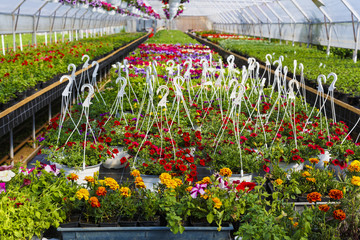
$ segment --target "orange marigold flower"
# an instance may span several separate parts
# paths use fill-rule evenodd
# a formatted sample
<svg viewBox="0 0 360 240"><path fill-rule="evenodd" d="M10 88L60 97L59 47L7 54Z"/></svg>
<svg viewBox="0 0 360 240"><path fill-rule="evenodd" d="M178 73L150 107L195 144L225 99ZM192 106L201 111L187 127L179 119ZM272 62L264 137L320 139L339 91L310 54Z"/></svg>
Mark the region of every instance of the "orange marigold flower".
<svg viewBox="0 0 360 240"><path fill-rule="evenodd" d="M322 195L320 193L316 192L311 192L313 193L309 193L307 196L307 199L309 203L321 201L321 197Z"/></svg>
<svg viewBox="0 0 360 240"><path fill-rule="evenodd" d="M330 207L326 204L322 205L320 205L318 206L319 210L325 212L329 211Z"/></svg>
<svg viewBox="0 0 360 240"><path fill-rule="evenodd" d="M96 192L96 195L101 196L105 196L107 192L105 187L100 186L100 188L99 186Z"/></svg>
<svg viewBox="0 0 360 240"><path fill-rule="evenodd" d="M134 170L130 173L132 175L130 176L136 177L140 177L140 173L139 170L136 169Z"/></svg>
<svg viewBox="0 0 360 240"><path fill-rule="evenodd" d="M101 206L99 201L97 197L91 197L89 200L89 202L93 208L94 207L99 208Z"/></svg>
<svg viewBox="0 0 360 240"><path fill-rule="evenodd" d="M218 208L219 209L222 205L222 203L220 199L216 197L214 198L212 198L212 200L214 203L214 208Z"/></svg>
<svg viewBox="0 0 360 240"><path fill-rule="evenodd" d="M232 173L232 171L228 168L224 168L220 169L219 175L220 174L222 176L226 176L231 177Z"/></svg>
<svg viewBox="0 0 360 240"><path fill-rule="evenodd" d="M335 189L331 189L329 192L329 196L330 198L338 200L343 198L343 192L341 190Z"/></svg>
<svg viewBox="0 0 360 240"><path fill-rule="evenodd" d="M345 219L346 217L346 215L344 211L340 209L336 210L333 212L333 217L338 220L342 220L341 221Z"/></svg>
<svg viewBox="0 0 360 240"><path fill-rule="evenodd" d="M146 189L146 186L144 182L138 182L136 185L137 188L142 188Z"/></svg>
<svg viewBox="0 0 360 240"><path fill-rule="evenodd" d="M311 182L316 183L316 179L314 178L306 178L306 180Z"/></svg>
<svg viewBox="0 0 360 240"><path fill-rule="evenodd" d="M304 171L302 174L303 177L310 177L311 175L308 171Z"/></svg>
<svg viewBox="0 0 360 240"><path fill-rule="evenodd" d="M76 173L72 173L68 175L67 178L68 180L75 181L79 179L78 175L74 174Z"/></svg>
<svg viewBox="0 0 360 240"><path fill-rule="evenodd" d="M275 182L277 185L282 185L283 181L282 179L276 179Z"/></svg>
<svg viewBox="0 0 360 240"><path fill-rule="evenodd" d="M317 164L319 161L319 159L317 158L310 158L309 161L314 164Z"/></svg>
<svg viewBox="0 0 360 240"><path fill-rule="evenodd" d="M298 222L296 222L292 224L294 225L292 226L297 227L298 226Z"/></svg>
<svg viewBox="0 0 360 240"><path fill-rule="evenodd" d="M91 176L87 176L86 175L85 180L90 183L94 183L95 181L93 177Z"/></svg>

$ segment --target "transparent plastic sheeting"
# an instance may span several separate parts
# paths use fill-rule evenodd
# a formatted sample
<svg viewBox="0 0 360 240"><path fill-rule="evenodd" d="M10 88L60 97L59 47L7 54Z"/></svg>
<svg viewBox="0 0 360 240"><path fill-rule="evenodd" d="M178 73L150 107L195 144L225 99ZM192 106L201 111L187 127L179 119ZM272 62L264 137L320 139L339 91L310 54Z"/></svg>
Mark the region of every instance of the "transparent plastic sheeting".
<svg viewBox="0 0 360 240"><path fill-rule="evenodd" d="M46 32L82 29L92 29L108 27L116 25L121 21L130 19L133 17L122 17L120 14L110 15L106 13L93 12L90 8L77 7L73 7L56 3L39 0L12 0L0 0L0 34L12 34L15 27L16 28L15 32L18 33ZM20 8L16 9L20 4ZM15 15L13 19L12 13Z"/></svg>
<svg viewBox="0 0 360 240"><path fill-rule="evenodd" d="M291 41L334 46L335 47L358 49L358 42L360 26L360 0L275 0L271 1L261 0L255 0L251 1L243 0L238 0L238 7L231 10L219 10L217 14L210 15L209 18L214 24L214 29L234 33L274 38ZM241 2L246 2L246 6L242 6Z"/></svg>
<svg viewBox="0 0 360 240"><path fill-rule="evenodd" d="M311 29L310 42L309 39L309 24L305 24L295 24L295 29L293 24L269 24L256 24L252 25L238 24L214 24L214 29L217 30L237 34L241 34L260 37L272 38L305 43L318 44L326 46L328 45L328 40L326 32L325 25L320 23L315 24L311 24ZM332 32L330 42L330 46L337 47L355 49L355 43L352 23L337 23L332 26ZM359 43L357 43L358 47Z"/></svg>

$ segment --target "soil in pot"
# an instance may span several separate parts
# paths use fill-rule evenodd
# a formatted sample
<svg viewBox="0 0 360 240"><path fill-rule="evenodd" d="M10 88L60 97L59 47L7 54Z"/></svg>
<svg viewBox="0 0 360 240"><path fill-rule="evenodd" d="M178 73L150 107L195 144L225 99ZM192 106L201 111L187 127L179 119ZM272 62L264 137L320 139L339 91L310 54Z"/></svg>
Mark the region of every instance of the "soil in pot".
<svg viewBox="0 0 360 240"><path fill-rule="evenodd" d="M119 217L118 222L118 223L120 226L121 227L136 227L138 223L138 221L134 219L138 219L137 218L131 219L129 219L125 217Z"/></svg>
<svg viewBox="0 0 360 240"><path fill-rule="evenodd" d="M100 227L119 227L118 220L117 222L117 218L108 218L110 219L105 219L101 222L99 224Z"/></svg>
<svg viewBox="0 0 360 240"><path fill-rule="evenodd" d="M81 215L79 222L79 226L82 227L97 227L100 225L96 223L95 224L95 219L91 218L90 217L87 222L87 219L84 217L86 216Z"/></svg>
<svg viewBox="0 0 360 240"><path fill-rule="evenodd" d="M75 213L77 214L72 214L66 221L66 222L60 224L60 227L64 228L68 228L79 227L79 225L80 213Z"/></svg>

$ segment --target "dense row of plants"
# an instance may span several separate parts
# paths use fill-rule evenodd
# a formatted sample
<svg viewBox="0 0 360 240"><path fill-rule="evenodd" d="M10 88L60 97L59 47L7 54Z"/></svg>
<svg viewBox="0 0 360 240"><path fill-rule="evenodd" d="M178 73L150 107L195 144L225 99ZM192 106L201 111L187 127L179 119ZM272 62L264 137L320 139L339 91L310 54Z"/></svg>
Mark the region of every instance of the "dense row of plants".
<svg viewBox="0 0 360 240"><path fill-rule="evenodd" d="M143 44L127 58L126 68L118 68L111 73L111 80L101 93L96 92L89 109L89 125L85 119L80 119L85 96L70 109L72 120L67 116L64 123L60 125L61 115L53 119L47 130L38 140L49 149L41 151L48 154L48 160L72 167L81 167L85 151L85 165L94 165L108 158L115 158L120 151L114 146L122 146L129 155L117 160L132 169L133 183L118 183L112 178L98 179L97 175L85 177L87 184L81 187L76 185L79 175L69 174L67 182L64 177L56 178L58 171L54 165L39 165L33 170L21 170L2 167L0 171L2 211L6 213L4 232L10 238L25 238L39 233L51 225L56 226L65 218L69 221L72 215L81 212L81 222L85 224L92 223L96 225L107 222L123 225L122 220L157 221L170 227L173 232L182 232L185 225L204 221L216 224L220 230L224 222L240 223L235 234L247 239L357 239L359 235L358 209L359 205L358 195L360 180L359 145L354 143L348 134L349 130L345 123L328 120L321 111L314 110L304 102L300 94L295 97L281 85L263 89L255 72L250 68L240 72L234 68L230 57L225 65L220 62L219 56L206 47L198 45ZM146 187L140 174L159 174L160 182L152 191ZM231 179L232 175L242 172L262 175L254 181L240 181ZM315 203L301 212L295 212L291 201L300 201ZM198 179L198 167L210 167L215 174L207 178ZM124 85L125 94L117 110L113 111L112 105ZM52 215L44 216L40 226L33 224L42 213L55 208ZM244 82L244 88L237 88L229 82L234 79ZM164 33L155 36L155 41L162 42L168 41ZM120 85L114 80L122 75L132 87L121 80ZM294 164L298 166L297 171L290 171L285 167ZM175 79L178 74L187 77L181 87L181 79ZM169 90L169 94L158 88L165 84ZM7 211L14 196L14 210ZM16 214L31 215L18 219ZM52 205L40 209L41 203ZM26 224L35 230L27 231ZM332 158L322 159L329 153ZM78 133L73 124L78 123ZM26 200L20 201L20 196L24 196ZM166 98L165 105L159 105Z"/></svg>
<svg viewBox="0 0 360 240"><path fill-rule="evenodd" d="M272 61L278 60L280 56L284 56L283 64L289 67L289 71L298 74L300 73L299 65L294 70L294 60L304 65L304 76L315 83L317 78L321 74L328 75L329 73L334 72L338 74L338 80L335 87L341 92L350 94L358 97L360 90L357 83L359 81L357 73L360 67L350 59L343 59L336 54L330 53L329 57L326 53L315 48L307 48L303 46L294 46L276 43L271 43L267 41L257 41L239 40L227 39L229 40L220 41L220 45L226 49L248 56L252 56L264 62L266 54L272 54Z"/></svg>
<svg viewBox="0 0 360 240"><path fill-rule="evenodd" d="M74 206L83 211L87 220L95 224L121 216L131 220L138 219L139 213L152 213L143 220L163 217L174 232L181 231L188 220L215 222L220 229L222 222L242 223L236 233L246 239L346 239L359 237L358 222L358 190L360 182L359 144L353 142L345 122L336 122L323 115L324 110L319 111L306 104L294 85L295 92L279 83L267 88L263 88L254 68L249 67L241 72L234 68L231 57L222 63L219 56L206 47L194 44L182 45L156 44L142 44L125 60L126 67L112 72L112 80L101 93L106 104L101 100L100 93L95 93L89 112L90 131L85 119L79 119L83 104L74 105L71 109L72 119L68 118L59 126L60 117L53 119L46 132L38 140L49 149L42 151L48 154L48 160L72 167L81 167L85 150L85 165L94 165L110 158L116 158L119 153L118 146L124 149L128 155L118 159L124 166L132 168L135 185L115 183L112 179L93 180L77 196ZM160 183L154 196L149 189L145 189L140 173L160 175ZM243 182L229 179L230 175L243 172L262 176L254 181ZM207 179L198 179L199 167L209 167L215 174ZM294 211L292 201L316 203L301 212ZM158 33L151 41L158 43L171 41L164 31ZM120 75L126 78L128 85L118 84L114 81ZM113 105L122 87L126 94ZM124 203L124 208L112 207L119 203ZM289 165L296 166L296 170L288 170ZM185 76L183 84L177 75ZM78 121L79 133L73 127ZM168 95L164 87L159 89L164 84L169 90ZM87 130L89 134L85 143L84 138ZM181 35L179 31L172 35ZM150 203L147 198L155 200Z"/></svg>
<svg viewBox="0 0 360 240"><path fill-rule="evenodd" d="M16 98L18 93L20 94L31 88L39 89L42 83L49 81L58 74L68 72L67 66L72 63L78 66L83 63L81 57L86 54L92 59L102 56L143 35L143 33L122 33L117 35L95 38L89 38L71 42L60 42L48 45L34 46L21 52L13 52L4 56L0 60L1 65L0 74L0 103L5 103L12 99Z"/></svg>

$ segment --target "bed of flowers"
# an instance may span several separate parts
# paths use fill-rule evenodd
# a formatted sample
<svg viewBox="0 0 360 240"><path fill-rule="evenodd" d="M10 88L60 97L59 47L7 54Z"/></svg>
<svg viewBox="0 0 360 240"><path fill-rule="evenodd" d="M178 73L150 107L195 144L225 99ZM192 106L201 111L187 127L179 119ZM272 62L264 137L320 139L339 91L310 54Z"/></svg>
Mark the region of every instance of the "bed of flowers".
<svg viewBox="0 0 360 240"><path fill-rule="evenodd" d="M337 96L341 97L341 92L357 98L360 91L357 84L359 78L357 73L359 68L357 64L353 62L351 58L344 58L338 55L336 51L332 51L328 57L326 52L320 50L315 47L310 48L306 48L306 46L297 46L275 43L270 43L267 41L247 41L250 39L233 39L223 40L207 38L210 40L220 44L224 48L231 51L237 52L246 56L251 56L263 61L267 54L271 54L273 61L278 59L281 56L285 57L283 64L293 69L295 60L303 64L303 70L298 66L296 66L296 71L292 72L297 74L303 71L306 78L312 81L314 87L316 87L316 83L317 77L321 74L327 75L332 72L338 73L338 79L335 92L339 92ZM359 100L355 100L354 105L359 103ZM270 48L272 52L268 52Z"/></svg>
<svg viewBox="0 0 360 240"><path fill-rule="evenodd" d="M88 55L91 59L102 56L143 35L143 33L122 33L111 36L83 39L78 41L68 42L58 42L55 44L36 46L32 46L28 49L21 52L15 52L2 57L0 60L1 65L0 74L0 103L6 103L12 99L17 98L22 96L26 90L32 89L40 89L42 85L60 73L68 72L68 65L72 63L77 66L82 63L81 58L84 54Z"/></svg>
<svg viewBox="0 0 360 240"><path fill-rule="evenodd" d="M282 83L283 74L280 70L274 79L267 79L267 75L258 76L255 59L251 60L249 66L237 69L231 56L223 61L207 47L194 44L183 45L155 44L142 44L121 63L115 65L109 82L101 92L94 91L79 97L70 109L52 120L47 130L38 140L44 147L42 153L47 153L47 160L80 169L112 159L131 169L132 180L119 183L112 178L98 179L97 175L84 177L85 183L77 189L67 206L69 217L81 213L80 224L93 224L97 226L108 223L123 227L130 222L137 226L144 221L150 221L154 224L169 226L174 233L183 232L186 225L195 226L200 223L215 224L219 230L229 222L235 226L235 234L245 239L355 239L360 236L358 218L360 177L359 146L351 137L351 131L344 122L337 122L326 115L323 108L317 109L310 106L304 100L303 93L298 87L302 82L295 79L287 86ZM156 175L160 180L152 187L146 187L144 175ZM211 172L209 177L199 178L199 168L208 168ZM300 213L294 207L294 202L308 203ZM76 184L78 176L74 173L67 176ZM120 158L120 152L127 152ZM326 101L320 96L318 101ZM159 39L166 43L166 39Z"/></svg>

